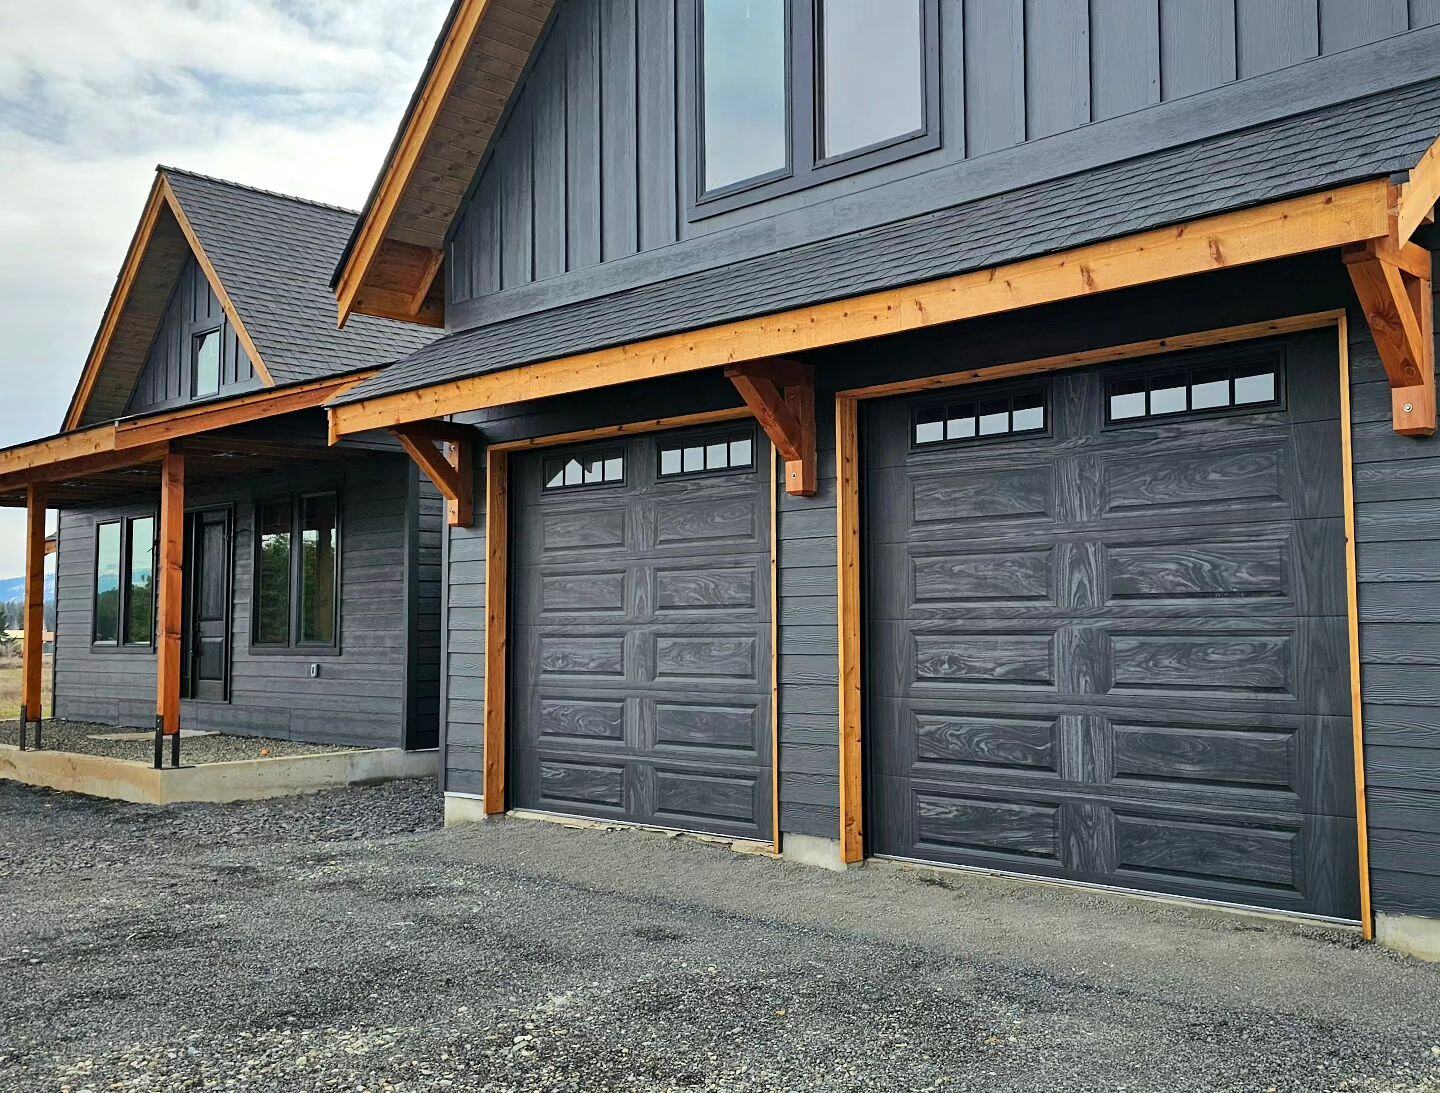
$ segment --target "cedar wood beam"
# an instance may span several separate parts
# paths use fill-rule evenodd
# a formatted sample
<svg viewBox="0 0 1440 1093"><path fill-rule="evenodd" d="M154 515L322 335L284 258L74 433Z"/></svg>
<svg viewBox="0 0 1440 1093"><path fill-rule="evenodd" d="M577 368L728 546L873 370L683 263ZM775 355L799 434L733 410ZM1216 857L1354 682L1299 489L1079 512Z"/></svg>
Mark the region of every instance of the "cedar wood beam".
<svg viewBox="0 0 1440 1093"><path fill-rule="evenodd" d="M43 717L42 688L42 671L44 628L44 567L47 550L45 526L46 514L44 486L32 485L27 488L27 521L23 621L22 662L22 734L27 722L39 722Z"/></svg>
<svg viewBox="0 0 1440 1093"><path fill-rule="evenodd" d="M1418 228L1433 217L1435 208L1440 199L1440 140L1436 140L1409 173L1408 179L1400 190L1397 205L1396 239L1402 245L1409 242Z"/></svg>
<svg viewBox="0 0 1440 1093"><path fill-rule="evenodd" d="M365 217L351 253L336 286L338 323L341 327L355 310L366 278L384 242L402 197L417 169L435 122L455 83L488 6L488 0L466 0L460 7L442 45L432 72L407 122L395 153L386 166L377 190L373 206ZM400 312L409 307L412 301L396 299L397 308ZM389 317L402 318L401 313Z"/></svg>
<svg viewBox="0 0 1440 1093"><path fill-rule="evenodd" d="M1349 246L1343 252L1344 261L1389 380L1392 396L1392 421L1396 432L1408 436L1431 436L1436 429L1435 360L1434 317L1430 253L1412 244L1395 245L1394 238Z"/></svg>
<svg viewBox="0 0 1440 1093"><path fill-rule="evenodd" d="M509 452L492 448L487 453L485 530L486 570L485 600L486 608L485 668L483 714L483 809L486 816L506 812L506 753L508 672L509 478Z"/></svg>
<svg viewBox="0 0 1440 1093"><path fill-rule="evenodd" d="M473 436L455 435L443 442L447 450L442 453L431 431L407 428L393 428L390 432L446 499L447 523L453 527L471 527L474 520L473 487Z"/></svg>
<svg viewBox="0 0 1440 1093"><path fill-rule="evenodd" d="M174 736L180 732L180 678L183 618L183 571L185 496L185 455L172 451L163 461L159 515L160 531L160 553L158 561L157 662L157 719L165 735Z"/></svg>
<svg viewBox="0 0 1440 1093"><path fill-rule="evenodd" d="M814 376L812 366L790 360L776 360L736 366L726 369L726 374L771 441L786 461L786 489L792 496L811 496L816 492L818 479L817 470Z"/></svg>
<svg viewBox="0 0 1440 1093"><path fill-rule="evenodd" d="M773 357L947 323L1342 246L1390 235L1393 187L1380 179L1078 248L1058 254L911 286L655 339L389 395L331 409L331 433L335 437L478 409Z"/></svg>

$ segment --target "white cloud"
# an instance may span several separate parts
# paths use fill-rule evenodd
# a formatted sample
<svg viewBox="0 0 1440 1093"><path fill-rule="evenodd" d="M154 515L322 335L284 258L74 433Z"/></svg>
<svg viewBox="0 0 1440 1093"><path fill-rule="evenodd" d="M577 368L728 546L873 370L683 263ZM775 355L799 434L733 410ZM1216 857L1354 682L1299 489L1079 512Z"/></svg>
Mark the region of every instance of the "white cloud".
<svg viewBox="0 0 1440 1093"><path fill-rule="evenodd" d="M448 6L447 0L75 0L39 5L0 1L0 447L56 430L138 219L158 162L351 207L362 204ZM20 514L0 510L0 578L19 572L22 558Z"/></svg>

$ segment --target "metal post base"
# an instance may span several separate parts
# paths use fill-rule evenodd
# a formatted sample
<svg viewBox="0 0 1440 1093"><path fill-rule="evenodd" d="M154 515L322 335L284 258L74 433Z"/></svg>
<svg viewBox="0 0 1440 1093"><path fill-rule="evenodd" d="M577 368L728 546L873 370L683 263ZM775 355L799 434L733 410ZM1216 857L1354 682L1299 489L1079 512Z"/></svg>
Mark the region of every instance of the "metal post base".
<svg viewBox="0 0 1440 1093"><path fill-rule="evenodd" d="M19 717L19 750L23 752L27 749L28 725L28 710L26 705L22 704L20 708Z"/></svg>
<svg viewBox="0 0 1440 1093"><path fill-rule="evenodd" d="M164 745L166 736L163 716L157 716L155 729L153 765L155 770L163 769ZM181 765L180 756L180 735L178 730L169 736L171 748L171 766L177 768Z"/></svg>

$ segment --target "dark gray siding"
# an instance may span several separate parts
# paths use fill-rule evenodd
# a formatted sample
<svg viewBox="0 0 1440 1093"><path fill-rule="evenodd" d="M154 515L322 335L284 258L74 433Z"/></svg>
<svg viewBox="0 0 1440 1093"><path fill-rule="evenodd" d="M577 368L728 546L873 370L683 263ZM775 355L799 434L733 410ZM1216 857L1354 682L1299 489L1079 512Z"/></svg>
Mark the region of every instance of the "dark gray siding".
<svg viewBox="0 0 1440 1093"><path fill-rule="evenodd" d="M1351 309L1351 360L1359 600L1362 622L1361 647L1373 897L1379 911L1440 915L1440 622L1440 463L1440 440L1403 438L1392 432L1389 386L1363 318Z"/></svg>
<svg viewBox="0 0 1440 1093"><path fill-rule="evenodd" d="M441 603L442 589L442 540L445 518L445 501L428 478L411 467L412 512L408 532L411 556L408 568L411 575L407 687L408 725L407 746L411 748L432 748L438 746L440 694Z"/></svg>
<svg viewBox="0 0 1440 1093"><path fill-rule="evenodd" d="M462 328L860 229L1244 127L1416 80L1440 70L1440 33L1423 29L1439 21L1432 4L1387 0L1186 0L940 0L941 146L936 150L716 216L692 219L687 212L691 175L684 120L690 112L684 0L564 0L455 231L448 268L450 325ZM1370 52L1337 55L1369 44Z"/></svg>
<svg viewBox="0 0 1440 1093"><path fill-rule="evenodd" d="M407 602L408 566L414 471L408 460L385 452L332 465L299 464L294 471L190 488L187 506L234 505L235 549L232 643L232 701L227 704L184 702L182 717L185 727L364 746L402 746L406 720ZM329 487L341 492L341 653L334 656L251 653L250 642L255 499ZM57 569L59 589L56 671L56 715L61 718L145 727L155 724L155 655L91 649L91 635L95 523L115 515L154 510L154 500L146 498L127 508L61 512ZM320 664L320 678L308 678L310 664Z"/></svg>
<svg viewBox="0 0 1440 1093"><path fill-rule="evenodd" d="M190 257L182 270L126 412L130 414L153 411L190 402L192 387L193 338L198 333L220 326L222 342L220 394L227 395L260 387L253 365L203 271L194 259Z"/></svg>
<svg viewBox="0 0 1440 1093"><path fill-rule="evenodd" d="M813 498L780 497L779 510L781 829L838 837L838 680L836 668L836 530L832 392L887 380L976 367L1346 306L1354 299L1342 266L1333 254L1194 278L1171 285L1127 292L810 355L818 367L819 490ZM1440 441L1397 437L1390 426L1388 390L1364 321L1354 314L1351 327L1357 505L1371 838L1375 903L1380 911L1440 913L1440 647L1440 483ZM446 694L447 790L481 793L484 653L484 518L471 529L452 529L447 537ZM509 440L736 404L724 382L706 375L616 389L605 399L566 399L470 416L490 439Z"/></svg>

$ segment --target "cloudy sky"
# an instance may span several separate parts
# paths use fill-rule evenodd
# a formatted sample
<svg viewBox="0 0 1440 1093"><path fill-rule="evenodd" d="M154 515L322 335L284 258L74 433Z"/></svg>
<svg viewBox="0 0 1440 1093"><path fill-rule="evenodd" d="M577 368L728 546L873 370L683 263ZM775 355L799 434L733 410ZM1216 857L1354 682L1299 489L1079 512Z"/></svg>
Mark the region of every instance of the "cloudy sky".
<svg viewBox="0 0 1440 1093"><path fill-rule="evenodd" d="M44 4L0 0L0 447L57 430L159 162L355 208L363 202L448 6L447 0L59 0ZM0 509L0 579L22 572L22 518Z"/></svg>

